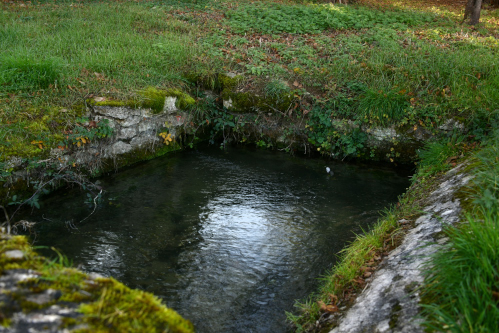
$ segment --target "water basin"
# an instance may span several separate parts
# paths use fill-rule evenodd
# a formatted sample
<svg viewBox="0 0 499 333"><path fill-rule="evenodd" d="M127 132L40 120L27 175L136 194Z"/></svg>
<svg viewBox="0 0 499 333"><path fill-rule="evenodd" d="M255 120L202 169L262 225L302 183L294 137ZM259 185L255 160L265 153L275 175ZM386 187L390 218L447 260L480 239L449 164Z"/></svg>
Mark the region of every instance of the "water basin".
<svg viewBox="0 0 499 333"><path fill-rule="evenodd" d="M358 233L372 225L379 216L379 211L395 202L408 186L407 174L399 174L390 169L372 168L294 157L281 153L243 149L232 149L227 152L214 148L171 155L151 161L101 179L102 185L107 191L103 201L93 215L81 222L93 209L84 202L84 195L76 192L55 195L45 201L42 208L31 219L40 221L36 245L55 246L84 270L114 277L129 286L152 292L194 324L199 332L286 332L285 311L294 311L293 304L296 299L303 299L317 288L319 276L335 263L337 253ZM336 173L330 177L325 170L326 164Z"/></svg>

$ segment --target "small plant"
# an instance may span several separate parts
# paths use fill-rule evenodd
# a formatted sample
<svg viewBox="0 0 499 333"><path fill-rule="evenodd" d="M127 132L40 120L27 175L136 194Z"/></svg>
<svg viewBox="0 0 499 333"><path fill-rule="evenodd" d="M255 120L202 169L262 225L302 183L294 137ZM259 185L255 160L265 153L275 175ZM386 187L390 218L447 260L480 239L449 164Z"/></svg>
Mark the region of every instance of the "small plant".
<svg viewBox="0 0 499 333"><path fill-rule="evenodd" d="M426 177L450 169L451 165L447 161L453 158L457 158L460 153L461 145L465 138L461 135L455 133L450 138L438 140L439 141L429 142L424 149L419 150L418 153L420 159L419 166L419 176Z"/></svg>
<svg viewBox="0 0 499 333"><path fill-rule="evenodd" d="M101 138L110 137L113 133L113 129L109 125L109 121L106 119L99 121L100 122L91 121L87 118L77 118L73 129L66 134L66 140L72 144L80 147L91 142L93 140L97 138ZM59 146L65 146L63 144Z"/></svg>
<svg viewBox="0 0 499 333"><path fill-rule="evenodd" d="M163 138L163 143L166 145L168 145L171 144L169 143L174 141L174 136L170 135L172 134L167 132L162 132L158 134L160 135L159 136Z"/></svg>
<svg viewBox="0 0 499 333"><path fill-rule="evenodd" d="M281 80L272 80L265 85L264 89L265 95L271 98L278 99L284 94L291 92L289 87L286 83Z"/></svg>
<svg viewBox="0 0 499 333"><path fill-rule="evenodd" d="M433 20L432 15L413 12L398 11L374 12L368 9L329 5L308 5L270 4L239 5L237 9L226 13L235 32L242 33L253 30L268 33L295 33L300 34L311 33L315 34L328 29L356 29L371 28L377 25L387 25L397 27L409 25L418 25Z"/></svg>

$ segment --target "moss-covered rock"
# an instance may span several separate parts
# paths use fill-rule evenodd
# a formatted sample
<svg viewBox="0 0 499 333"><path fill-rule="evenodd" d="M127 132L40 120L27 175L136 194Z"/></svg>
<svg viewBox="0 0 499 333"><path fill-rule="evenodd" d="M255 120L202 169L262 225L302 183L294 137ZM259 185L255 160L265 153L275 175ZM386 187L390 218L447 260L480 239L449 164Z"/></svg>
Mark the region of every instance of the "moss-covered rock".
<svg viewBox="0 0 499 333"><path fill-rule="evenodd" d="M64 265L65 261L61 254L58 263L47 259L35 253L24 236L11 237L0 232L0 270L5 286L0 292L2 296L0 306L0 325L9 327L15 331L19 328L15 313L23 311L25 318L30 318L33 312L39 323L46 314L50 316L49 327L52 331L75 328L79 332L164 332L189 333L194 331L194 326L173 310L168 308L155 296L147 292L131 289L111 278L90 276L76 269ZM58 305L62 312L56 314L53 309L45 313L52 305ZM25 320L22 324L25 330L30 321Z"/></svg>
<svg viewBox="0 0 499 333"><path fill-rule="evenodd" d="M165 96L168 97L175 97L177 98L176 103L176 107L182 110L186 109L195 104L196 100L188 94L178 89L167 89L165 92Z"/></svg>
<svg viewBox="0 0 499 333"><path fill-rule="evenodd" d="M220 87L222 91L224 90L228 90L233 91L243 79L243 75L237 75L232 73L229 73L225 74L218 74L218 82Z"/></svg>
<svg viewBox="0 0 499 333"><path fill-rule="evenodd" d="M178 88L164 89L160 89L153 87L148 87L143 90L139 91L137 98L125 100L110 100L96 101L93 99L89 99L86 101L88 105L93 106L127 107L134 108L146 108L151 109L152 113L155 114L161 113L164 109L166 97L175 97L176 99L175 106L179 109L186 109L195 104L196 100L186 92Z"/></svg>

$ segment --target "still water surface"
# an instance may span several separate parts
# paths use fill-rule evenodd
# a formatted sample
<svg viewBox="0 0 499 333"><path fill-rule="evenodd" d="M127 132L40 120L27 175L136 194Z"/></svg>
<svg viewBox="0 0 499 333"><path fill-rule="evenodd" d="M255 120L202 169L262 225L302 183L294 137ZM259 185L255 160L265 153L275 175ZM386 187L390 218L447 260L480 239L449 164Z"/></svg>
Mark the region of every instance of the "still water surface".
<svg viewBox="0 0 499 333"><path fill-rule="evenodd" d="M379 210L392 204L408 185L408 177L390 170L329 163L336 175L328 176L325 171L326 162L265 151L207 149L183 153L154 160L102 179L102 185L107 191L104 201L89 219L78 223L92 210L83 203L82 194L56 195L47 200L40 211L47 220L40 224L37 245L55 246L86 271L114 277L133 288L138 288L154 293L196 326L198 332L286 332L285 311L293 311L294 300L304 298L317 288L320 275L334 264L336 254L354 235L369 227L379 216ZM66 221L73 221L77 229L68 228Z"/></svg>

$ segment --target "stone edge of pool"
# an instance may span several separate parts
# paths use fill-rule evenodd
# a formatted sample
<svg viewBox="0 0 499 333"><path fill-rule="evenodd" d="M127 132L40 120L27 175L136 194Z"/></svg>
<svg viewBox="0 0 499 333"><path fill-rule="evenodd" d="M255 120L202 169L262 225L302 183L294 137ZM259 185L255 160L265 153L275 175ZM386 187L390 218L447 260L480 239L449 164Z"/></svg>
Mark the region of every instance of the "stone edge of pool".
<svg viewBox="0 0 499 333"><path fill-rule="evenodd" d="M144 291L131 289L116 280L94 274L86 274L75 268L69 267L61 255L58 260L50 260L37 254L25 236L11 236L0 230L0 332L67 332L71 331L86 332L164 332L187 333L194 332L193 325L163 303L155 296Z"/></svg>

